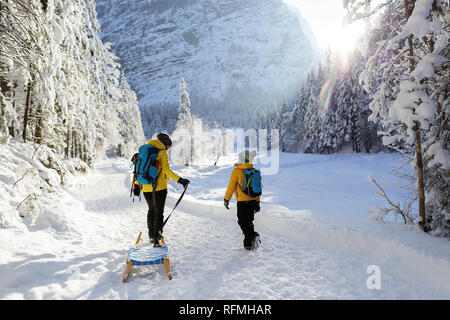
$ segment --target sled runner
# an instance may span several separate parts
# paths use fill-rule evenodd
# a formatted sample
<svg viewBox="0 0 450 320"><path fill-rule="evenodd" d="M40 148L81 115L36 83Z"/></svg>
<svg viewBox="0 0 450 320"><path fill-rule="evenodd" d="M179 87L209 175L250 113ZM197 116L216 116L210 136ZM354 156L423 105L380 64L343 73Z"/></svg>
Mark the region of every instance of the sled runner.
<svg viewBox="0 0 450 320"><path fill-rule="evenodd" d="M134 247L129 249L126 264L126 268L123 277L123 282L126 282L131 271L133 266L139 266L152 265L163 264L163 265L170 281L172 278L170 263L168 256L168 248L163 241L164 246L158 247L140 248L142 241L141 237L142 233L141 231L140 233Z"/></svg>

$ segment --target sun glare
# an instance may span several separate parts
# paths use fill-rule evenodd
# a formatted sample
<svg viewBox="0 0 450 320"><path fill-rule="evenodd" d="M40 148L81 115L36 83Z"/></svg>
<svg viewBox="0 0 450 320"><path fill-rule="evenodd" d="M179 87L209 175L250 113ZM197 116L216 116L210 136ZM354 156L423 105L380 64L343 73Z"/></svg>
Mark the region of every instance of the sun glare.
<svg viewBox="0 0 450 320"><path fill-rule="evenodd" d="M358 45L358 41L361 41L360 36L361 38L361 28L357 28L356 26L348 26L337 31L335 37L335 41L333 41L333 45L330 45L332 51L340 55L343 59L343 63L347 64L349 55L357 49Z"/></svg>
<svg viewBox="0 0 450 320"><path fill-rule="evenodd" d="M347 55L355 49L356 35L352 32L349 30L342 30L339 36L338 37L339 41L337 45L336 51L344 55Z"/></svg>
<svg viewBox="0 0 450 320"><path fill-rule="evenodd" d="M346 12L342 4L342 0L322 0L318 1L304 0L282 0L288 4L297 7L302 15L309 23L319 46L324 51L329 47L331 51L340 55L345 61L349 55L357 46L359 37L362 33L363 29L362 25L358 23L344 26L343 22Z"/></svg>

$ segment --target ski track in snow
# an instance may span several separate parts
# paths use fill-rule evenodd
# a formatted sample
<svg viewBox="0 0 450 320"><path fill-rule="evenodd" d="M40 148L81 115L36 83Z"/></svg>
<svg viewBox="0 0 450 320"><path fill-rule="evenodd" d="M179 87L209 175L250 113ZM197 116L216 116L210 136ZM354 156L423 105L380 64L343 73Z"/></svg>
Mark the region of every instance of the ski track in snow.
<svg viewBox="0 0 450 320"><path fill-rule="evenodd" d="M59 231L49 228L27 227L32 231L11 229L0 238L11 243L9 249L0 251L0 299L284 299L450 299L450 283L441 280L450 278L450 254L447 240L434 238L402 225L379 225L366 219L347 217L301 209L302 203L291 209L292 202L277 202L275 194L269 204L263 199L261 212L256 214L255 228L261 235L262 243L258 252L248 252L242 248L243 237L237 223L235 202L227 211L221 203L231 170L230 166L194 168L174 167L174 171L192 182L185 197L165 227L164 234L168 246L174 279L169 282L162 265L134 267L126 285L121 282L128 250L142 230L144 237L144 243L148 243L145 200L132 202L129 196L130 174L129 162L122 160L107 160L98 164L94 172L79 179L78 185L68 191L74 198L65 200L75 216L66 212L69 228ZM280 188L275 179L290 183L302 177L289 175L307 163L287 163L281 167L279 177L266 177L267 193L276 193L275 188ZM368 290L366 283L368 276L367 267L371 265L378 265L381 270L381 290ZM169 214L181 192L181 187L171 182L164 215ZM296 193L287 188L288 196L296 198ZM347 170L344 166L336 170L346 174ZM312 168L322 165L311 160ZM316 173L318 186L323 177ZM307 170L303 169L305 185Z"/></svg>

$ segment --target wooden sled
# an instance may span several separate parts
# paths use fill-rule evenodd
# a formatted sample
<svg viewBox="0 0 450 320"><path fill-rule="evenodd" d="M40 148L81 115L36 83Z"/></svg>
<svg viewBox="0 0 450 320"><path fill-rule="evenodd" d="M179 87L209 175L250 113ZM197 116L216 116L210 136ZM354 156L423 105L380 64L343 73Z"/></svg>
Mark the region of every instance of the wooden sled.
<svg viewBox="0 0 450 320"><path fill-rule="evenodd" d="M131 271L133 266L154 265L159 264L163 265L169 279L170 281L173 277L171 272L170 261L168 257L168 248L165 244L163 236L159 241L160 247L139 248L143 242L141 238L142 232L140 232L134 247L129 249L128 256L126 262L126 266L122 282L126 282Z"/></svg>

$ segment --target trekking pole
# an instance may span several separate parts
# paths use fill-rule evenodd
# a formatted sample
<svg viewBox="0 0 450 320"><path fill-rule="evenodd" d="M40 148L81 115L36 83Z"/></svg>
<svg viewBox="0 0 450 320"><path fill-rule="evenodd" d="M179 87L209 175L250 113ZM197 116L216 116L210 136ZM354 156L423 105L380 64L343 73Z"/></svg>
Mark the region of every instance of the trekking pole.
<svg viewBox="0 0 450 320"><path fill-rule="evenodd" d="M214 164L215 167L221 155L219 154Z"/></svg>
<svg viewBox="0 0 450 320"><path fill-rule="evenodd" d="M136 179L136 175L134 173L131 185L131 188L130 197L132 197L134 192L135 183ZM133 201L134 203L134 199L133 197Z"/></svg>
<svg viewBox="0 0 450 320"><path fill-rule="evenodd" d="M165 220L163 223L162 228L161 226L161 230L165 225L176 208L181 201L186 191L189 184L187 184L184 189L184 190L181 195L179 199L177 201L174 207L169 215Z"/></svg>

